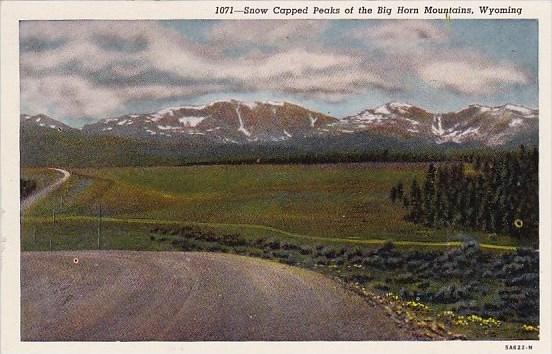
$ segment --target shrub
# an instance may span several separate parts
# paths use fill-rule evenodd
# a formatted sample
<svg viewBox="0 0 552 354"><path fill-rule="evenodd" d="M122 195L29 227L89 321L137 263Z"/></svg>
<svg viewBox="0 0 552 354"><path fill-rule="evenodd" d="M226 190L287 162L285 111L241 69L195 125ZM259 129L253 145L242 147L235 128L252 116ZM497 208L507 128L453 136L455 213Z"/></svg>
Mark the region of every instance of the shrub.
<svg viewBox="0 0 552 354"><path fill-rule="evenodd" d="M511 280L507 280L505 281L506 285L510 286L521 285L532 285L537 287L539 282L539 275L536 273L527 273L520 276L512 278Z"/></svg>
<svg viewBox="0 0 552 354"><path fill-rule="evenodd" d="M454 284L444 286L437 291L433 297L433 301L439 303L453 303L457 301L468 297L468 290L464 287L458 287Z"/></svg>
<svg viewBox="0 0 552 354"><path fill-rule="evenodd" d="M396 277L396 281L398 282L405 283L411 283L415 281L415 277L414 276L412 273L402 273L404 274L400 274Z"/></svg>
<svg viewBox="0 0 552 354"><path fill-rule="evenodd" d="M264 244L265 247L270 249L275 250L280 248L280 242L277 240L269 239L271 240L266 240Z"/></svg>
<svg viewBox="0 0 552 354"><path fill-rule="evenodd" d="M345 251L345 255L346 259L350 261L355 258L358 258L362 256L362 252L360 248L356 246L350 248Z"/></svg>
<svg viewBox="0 0 552 354"><path fill-rule="evenodd" d="M405 287L401 287L399 291L399 296L403 299L411 299L415 297L415 296L414 292L409 289Z"/></svg>
<svg viewBox="0 0 552 354"><path fill-rule="evenodd" d="M375 267L380 269L385 268L385 262L384 258L380 256L374 255L375 256L368 257L363 259L362 263L367 266Z"/></svg>
<svg viewBox="0 0 552 354"><path fill-rule="evenodd" d="M391 268L396 268L402 265L404 261L401 257L388 257L385 261L385 265Z"/></svg>
<svg viewBox="0 0 552 354"><path fill-rule="evenodd" d="M373 284L373 286L374 288L382 291L389 291L390 289L390 287L386 284L382 282L377 282Z"/></svg>
<svg viewBox="0 0 552 354"><path fill-rule="evenodd" d="M330 259L336 258L335 257L337 256L337 252L335 248L328 246L329 247L325 247L318 253Z"/></svg>
<svg viewBox="0 0 552 354"><path fill-rule="evenodd" d="M292 243L290 243L286 241L282 241L280 244L280 248L284 249L285 250L295 250L300 248L296 245Z"/></svg>
<svg viewBox="0 0 552 354"><path fill-rule="evenodd" d="M422 289L427 289L430 285L429 281L422 281L417 284L417 288Z"/></svg>
<svg viewBox="0 0 552 354"><path fill-rule="evenodd" d="M327 265L329 263L328 259L324 256L318 256L313 259L313 260L315 264L322 265Z"/></svg>
<svg viewBox="0 0 552 354"><path fill-rule="evenodd" d="M387 240L387 242L386 240L381 248L383 250L390 250L395 248L395 246L393 242L389 240Z"/></svg>
<svg viewBox="0 0 552 354"><path fill-rule="evenodd" d="M302 262L303 265L308 268L312 268L315 264L314 260L310 257L306 257Z"/></svg>

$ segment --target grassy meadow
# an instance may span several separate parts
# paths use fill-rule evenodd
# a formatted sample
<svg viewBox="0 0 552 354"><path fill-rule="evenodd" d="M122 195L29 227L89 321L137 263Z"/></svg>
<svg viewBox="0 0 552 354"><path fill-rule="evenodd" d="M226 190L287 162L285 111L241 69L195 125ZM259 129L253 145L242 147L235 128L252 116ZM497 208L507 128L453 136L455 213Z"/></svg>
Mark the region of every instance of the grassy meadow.
<svg viewBox="0 0 552 354"><path fill-rule="evenodd" d="M176 222L245 233L252 236L276 233L283 238L292 237L356 242L386 240L414 242L440 243L474 238L481 243L495 245L516 246L518 241L510 237L474 232L466 233L459 230L438 230L426 228L404 221L404 209L389 202L389 189L399 181L409 184L413 177L421 178L425 170L425 164L395 163L363 163L357 164L299 165L254 165L81 169L71 170L73 175L65 186L29 210L26 216L51 218L53 211L61 222L65 216L96 218L101 204L102 217L120 220L141 219Z"/></svg>

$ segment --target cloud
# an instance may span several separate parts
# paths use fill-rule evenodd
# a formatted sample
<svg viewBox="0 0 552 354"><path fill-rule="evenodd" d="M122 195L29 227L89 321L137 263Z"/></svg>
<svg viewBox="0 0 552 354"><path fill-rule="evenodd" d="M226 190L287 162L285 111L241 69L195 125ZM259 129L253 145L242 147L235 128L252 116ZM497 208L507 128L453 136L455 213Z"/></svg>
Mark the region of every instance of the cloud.
<svg viewBox="0 0 552 354"><path fill-rule="evenodd" d="M227 21L219 22L211 28L207 35L208 39L211 44L227 48L233 49L238 46L246 46L251 45L257 47L280 48L285 47L287 48L311 46L318 46L318 42L316 37L321 35L328 27L328 22L323 20L250 20L246 21Z"/></svg>
<svg viewBox="0 0 552 354"><path fill-rule="evenodd" d="M332 101L373 88L393 89L394 85L387 82L378 71L365 65L360 56L328 50L317 46L304 47L298 44L308 40L312 33L326 27L325 21L264 21L222 22L209 30L207 43L194 42L180 32L152 21L134 22L88 21L80 23L73 21L24 23L21 30L21 41L28 50L22 50L20 60L22 77L26 81L22 88L27 107L49 107L63 105L58 111L67 116L103 115L136 99L161 99L193 97L215 92L251 92L262 90L296 94L306 97ZM227 48L260 42L267 46L274 46L272 51L242 50L236 55L223 56L215 44L224 42ZM69 96L59 97L63 92L72 92ZM92 96L89 103L85 102L87 95Z"/></svg>
<svg viewBox="0 0 552 354"><path fill-rule="evenodd" d="M472 95L476 94L485 95L493 93L505 86L516 84L525 84L529 81L527 75L511 65L503 64L490 65L482 62L454 61L437 61L421 67L419 71L421 78L433 87L449 89L458 93Z"/></svg>
<svg viewBox="0 0 552 354"><path fill-rule="evenodd" d="M382 24L374 27L366 27L362 30L351 33L354 37L375 48L380 54L385 66L389 69L393 68L397 71L409 76L415 83L421 81L431 87L448 90L458 95L490 95L513 85L527 84L530 80L523 71L509 63L494 63L481 53L470 48L453 47L449 45L449 35L447 31L436 25L436 21L403 20L405 21L386 21Z"/></svg>
<svg viewBox="0 0 552 354"><path fill-rule="evenodd" d="M353 37L371 45L382 48L388 51L399 52L420 51L423 47L440 43L446 40L448 37L447 33L430 22L426 21L410 20L402 21L380 21L384 23L374 27L365 27L360 30L356 30L350 33Z"/></svg>
<svg viewBox="0 0 552 354"><path fill-rule="evenodd" d="M55 116L63 117L67 116L80 117L101 115L116 109L121 105L121 100L117 95L113 95L112 91L93 86L87 81L77 77L57 76L49 76L41 78L25 78L21 80L21 100L25 109L33 113L46 112Z"/></svg>
<svg viewBox="0 0 552 354"><path fill-rule="evenodd" d="M506 85L526 84L527 79L522 71L511 64L485 64L485 57L477 53L468 53L458 48L440 49L449 42L448 34L430 21L376 21L357 21L349 31L336 32L334 27L343 22L312 20L248 20L244 21L194 21L194 31L180 30L161 21L23 21L20 28L21 44L20 61L22 106L30 113L46 113L63 117L93 117L97 119L126 110L133 102L144 101L155 107L155 102L192 99L205 95L251 93L265 91L327 102L337 102L372 93L383 94L416 90L421 82L461 94L487 93ZM359 47L352 44L350 38L363 42Z"/></svg>

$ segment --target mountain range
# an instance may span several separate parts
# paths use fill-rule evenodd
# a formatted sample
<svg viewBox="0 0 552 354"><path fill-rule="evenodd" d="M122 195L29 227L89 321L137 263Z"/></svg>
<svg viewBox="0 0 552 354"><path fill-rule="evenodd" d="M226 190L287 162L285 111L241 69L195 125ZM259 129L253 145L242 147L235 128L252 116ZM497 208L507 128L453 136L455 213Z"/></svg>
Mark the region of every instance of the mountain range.
<svg viewBox="0 0 552 354"><path fill-rule="evenodd" d="M21 115L22 156L30 143L35 145L42 135L54 136L58 139L87 140L76 145L96 144L98 140L108 141L116 145L122 143L135 146L138 158L145 145L158 151L160 155L166 155L167 146L176 155L192 155L200 150L219 148L225 146L232 151L238 151L246 146L267 146L308 151L310 146L333 145L346 150L364 149L393 148L414 148L422 146L454 148L479 147L499 148L521 144L538 145L538 110L511 104L493 107L474 104L455 112L435 113L407 103L390 102L375 108L369 108L357 114L339 119L287 102L248 102L229 100L213 102L207 105L173 107L150 113L131 114L106 118L78 129L69 126L43 114L35 115Z"/></svg>

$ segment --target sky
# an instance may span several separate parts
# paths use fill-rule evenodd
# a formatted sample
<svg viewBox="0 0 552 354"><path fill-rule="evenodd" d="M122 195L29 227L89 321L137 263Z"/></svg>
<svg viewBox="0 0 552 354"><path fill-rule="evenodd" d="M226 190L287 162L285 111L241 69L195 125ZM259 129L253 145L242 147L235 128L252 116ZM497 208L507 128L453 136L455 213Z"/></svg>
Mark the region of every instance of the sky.
<svg viewBox="0 0 552 354"><path fill-rule="evenodd" d="M538 108L538 26L536 20L242 20L81 21L20 21L20 38L21 113L29 114L43 113L76 127L102 119L130 113L147 113L174 106L207 103L222 99L287 101L340 118L392 101L411 103L434 112L455 111L474 103L493 106L512 103Z"/></svg>

